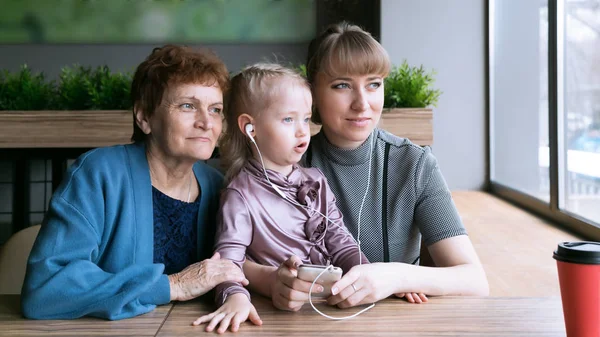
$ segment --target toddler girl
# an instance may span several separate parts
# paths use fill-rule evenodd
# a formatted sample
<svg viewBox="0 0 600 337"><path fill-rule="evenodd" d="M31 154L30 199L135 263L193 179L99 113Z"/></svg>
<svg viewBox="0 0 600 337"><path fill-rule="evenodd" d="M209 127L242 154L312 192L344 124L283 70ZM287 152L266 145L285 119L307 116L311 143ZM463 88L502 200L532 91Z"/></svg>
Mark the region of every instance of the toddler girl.
<svg viewBox="0 0 600 337"><path fill-rule="evenodd" d="M246 258L263 265L278 266L292 255L300 257L303 263L323 265L334 264L346 272L353 266L369 262L343 224L342 215L336 205L336 200L320 169L299 167L298 163L308 147L311 135L309 125L312 108L312 99L309 85L304 78L292 70L276 64L257 64L246 68L232 79L230 94L225 109L227 127L222 148L223 161L228 169L226 175L228 185L221 196L221 207L218 218L216 250L222 257L232 260L241 268ZM249 318L254 324L262 324L250 300L249 292L239 283L223 283L217 287L217 303L222 306L216 311L195 321L194 326L211 320L206 331L211 331L220 323L218 332L222 333L231 325L233 331L237 331L239 324Z"/></svg>

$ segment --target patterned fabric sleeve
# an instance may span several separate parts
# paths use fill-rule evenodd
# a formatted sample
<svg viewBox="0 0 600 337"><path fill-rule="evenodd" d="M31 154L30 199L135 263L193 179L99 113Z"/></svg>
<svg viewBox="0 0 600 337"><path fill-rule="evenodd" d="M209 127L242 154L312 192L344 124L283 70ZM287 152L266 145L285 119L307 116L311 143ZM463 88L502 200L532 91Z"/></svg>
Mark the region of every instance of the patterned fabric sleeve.
<svg viewBox="0 0 600 337"><path fill-rule="evenodd" d="M418 226L423 236L424 244L428 246L447 238L467 234L463 224L456 208L449 189L445 181L435 158L430 149L426 148L421 157L417 169L415 184L415 188L417 199L415 208L414 221Z"/></svg>

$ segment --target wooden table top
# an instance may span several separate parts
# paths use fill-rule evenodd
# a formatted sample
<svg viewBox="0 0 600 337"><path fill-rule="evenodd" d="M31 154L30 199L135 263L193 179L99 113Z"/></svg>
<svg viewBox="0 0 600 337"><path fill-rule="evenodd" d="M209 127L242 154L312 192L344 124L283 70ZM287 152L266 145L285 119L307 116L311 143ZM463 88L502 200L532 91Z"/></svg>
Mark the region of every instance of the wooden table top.
<svg viewBox="0 0 600 337"><path fill-rule="evenodd" d="M263 326L259 327L244 322L236 336L341 336L465 336L565 336L560 297L455 297L433 298L426 304L411 304L399 299L391 298L377 303L375 307L359 316L349 320L333 321L318 315L308 304L296 313L280 311L272 307L268 299L256 295L253 300L263 321ZM192 321L213 309L212 305L203 301L193 301L158 307L154 312L131 319L111 322L92 318L86 318L68 321L63 320L45 321L25 320L20 314L19 297L14 295L0 295L0 336L108 336L117 335L140 336L192 336L205 335L204 326L196 327L191 326ZM319 309L333 316L344 316L356 312L358 308L343 310L319 305Z"/></svg>
<svg viewBox="0 0 600 337"><path fill-rule="evenodd" d="M168 315L170 310L174 306L171 304L161 306L152 312L135 318L118 321L110 321L94 318L84 318L73 320L30 320L23 318L20 308L20 295L0 295L0 336L110 336L155 336Z"/></svg>

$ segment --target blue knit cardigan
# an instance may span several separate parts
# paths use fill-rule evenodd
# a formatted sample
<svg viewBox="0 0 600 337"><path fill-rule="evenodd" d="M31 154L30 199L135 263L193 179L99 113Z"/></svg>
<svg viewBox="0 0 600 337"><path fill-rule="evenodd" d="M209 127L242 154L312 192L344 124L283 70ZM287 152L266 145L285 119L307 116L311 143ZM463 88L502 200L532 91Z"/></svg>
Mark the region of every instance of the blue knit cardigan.
<svg viewBox="0 0 600 337"><path fill-rule="evenodd" d="M27 318L42 319L70 319L86 316L93 316L113 320L128 318L152 311L156 306L170 302L170 289L167 275L163 273L164 265L153 263L153 210L150 173L143 142L132 144L94 149L82 155L70 168L65 179L54 193L40 231L29 258L22 293L22 312ZM195 164L193 169L202 191L197 224L198 261L209 257L213 249L216 212L219 204L218 195L223 183L222 175L212 167L200 162Z"/></svg>

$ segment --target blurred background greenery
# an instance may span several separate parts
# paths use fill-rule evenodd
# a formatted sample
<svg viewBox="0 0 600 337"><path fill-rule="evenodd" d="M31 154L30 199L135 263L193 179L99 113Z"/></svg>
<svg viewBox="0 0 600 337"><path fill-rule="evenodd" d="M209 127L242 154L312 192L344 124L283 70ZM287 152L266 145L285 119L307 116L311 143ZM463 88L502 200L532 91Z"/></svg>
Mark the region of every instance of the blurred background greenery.
<svg viewBox="0 0 600 337"><path fill-rule="evenodd" d="M2 10L0 10L0 43L143 43L188 43L283 42L306 42L316 35L316 0L53 0L2 0Z"/></svg>

